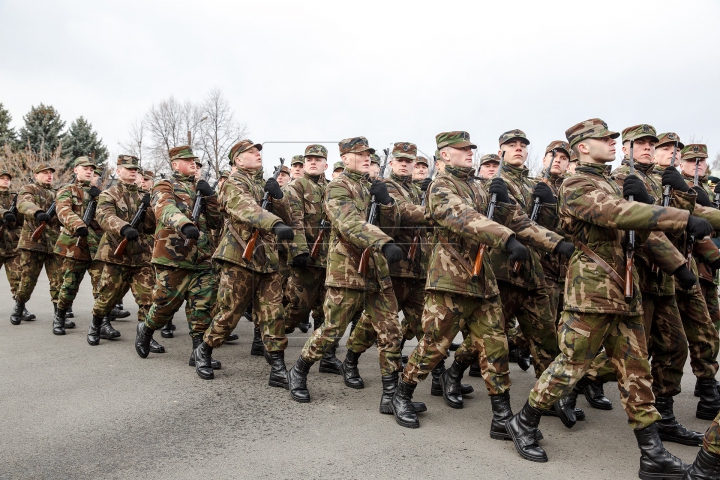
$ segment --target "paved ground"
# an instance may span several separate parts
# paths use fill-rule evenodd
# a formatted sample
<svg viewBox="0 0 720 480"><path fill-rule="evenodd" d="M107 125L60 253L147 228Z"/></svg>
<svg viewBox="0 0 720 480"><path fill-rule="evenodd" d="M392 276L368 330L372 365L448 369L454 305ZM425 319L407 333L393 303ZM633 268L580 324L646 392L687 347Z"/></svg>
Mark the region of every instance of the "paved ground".
<svg viewBox="0 0 720 480"><path fill-rule="evenodd" d="M51 306L44 272L28 307L39 319L13 327L8 320L13 305L4 271L0 278L0 350L5 366L0 382L0 433L0 479L21 478L434 478L591 478L602 479L637 478L639 454L615 387L605 389L617 408L608 412L591 409L582 397L579 403L589 418L568 431L556 418L544 418L541 425L550 462L540 465L522 460L509 443L489 439L490 405L481 379L465 377L476 389L463 410L454 410L429 393L429 381L418 386L415 399L428 403L429 411L421 415L421 429L405 429L377 411L381 387L374 349L360 358L366 389L357 391L345 387L338 376L320 374L314 366L308 379L313 403L301 405L290 400L288 392L267 386L268 367L262 358L249 356L252 326L243 319L238 329L242 340L214 351L223 364L214 381L202 381L188 365L190 342L181 312L176 318L179 329L175 339L158 339L169 352L140 359L133 348L136 309L130 294L124 300L134 316L114 324L123 337L91 348L85 340L92 302L87 278L74 307L78 328L59 338L51 333ZM676 416L688 427L704 431L709 423L695 418L694 380L687 365L682 394L676 398ZM512 404L515 411L522 407L535 377L512 365ZM307 335L292 334L286 360L289 368L297 357ZM669 450L689 463L693 460L698 448L669 444ZM344 359L344 347L337 355Z"/></svg>

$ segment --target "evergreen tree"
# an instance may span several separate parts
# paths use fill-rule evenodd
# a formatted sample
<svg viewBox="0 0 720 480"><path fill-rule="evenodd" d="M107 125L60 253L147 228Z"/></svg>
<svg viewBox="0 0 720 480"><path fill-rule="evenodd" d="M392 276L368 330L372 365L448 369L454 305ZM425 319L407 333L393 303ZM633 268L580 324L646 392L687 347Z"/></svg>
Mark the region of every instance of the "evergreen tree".
<svg viewBox="0 0 720 480"><path fill-rule="evenodd" d="M84 117L80 116L71 125L64 138L62 156L67 159L68 167L77 157L86 156L90 157L94 154L96 163L100 164L104 164L108 157L108 151L96 132L92 128L92 124L87 121Z"/></svg>
<svg viewBox="0 0 720 480"><path fill-rule="evenodd" d="M3 103L0 103L0 147L6 144L14 144L16 140L16 134L13 128L10 127L12 117L8 110L4 108Z"/></svg>
<svg viewBox="0 0 720 480"><path fill-rule="evenodd" d="M65 126L65 122L61 120L59 113L50 105L47 106L41 103L38 107L33 106L30 111L23 118L25 125L20 129L19 136L19 145L22 150L29 144L33 152L40 154L47 154L55 150L63 139L63 135L61 132Z"/></svg>

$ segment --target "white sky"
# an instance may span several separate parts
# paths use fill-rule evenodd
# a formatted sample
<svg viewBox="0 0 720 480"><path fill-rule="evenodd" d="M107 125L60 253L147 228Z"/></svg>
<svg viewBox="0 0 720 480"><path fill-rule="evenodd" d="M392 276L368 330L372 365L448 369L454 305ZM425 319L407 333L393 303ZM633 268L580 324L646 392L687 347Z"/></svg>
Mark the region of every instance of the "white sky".
<svg viewBox="0 0 720 480"><path fill-rule="evenodd" d="M199 101L214 87L221 88L256 143L273 140L332 141L363 134L378 151L397 141L411 141L432 156L435 135L441 131L466 130L482 152L496 152L498 135L516 127L526 131L536 152L553 140L563 139L566 128L590 117L601 117L616 131L637 123L650 123L661 132L676 131L686 143L691 136L708 144L712 158L720 149L720 28L720 2L714 1L434 1L204 1L62 1L0 0L0 100L11 112L16 130L30 107L41 102L55 106L67 124L82 114L90 121L115 156L133 120L144 114L151 104L173 95L179 100ZM302 153L305 146L267 145L264 151L267 171L281 157ZM337 144L327 143L331 163L339 159Z"/></svg>

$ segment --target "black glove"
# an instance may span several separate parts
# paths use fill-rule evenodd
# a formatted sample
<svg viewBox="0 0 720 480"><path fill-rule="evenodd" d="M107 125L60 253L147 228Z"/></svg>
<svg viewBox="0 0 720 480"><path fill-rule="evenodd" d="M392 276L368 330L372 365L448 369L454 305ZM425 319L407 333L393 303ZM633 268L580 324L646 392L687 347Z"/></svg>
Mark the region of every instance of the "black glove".
<svg viewBox="0 0 720 480"><path fill-rule="evenodd" d="M510 237L505 246L505 249L510 252L509 259L510 263L513 264L516 262L524 262L528 257L529 253L527 248L523 245L514 237Z"/></svg>
<svg viewBox="0 0 720 480"><path fill-rule="evenodd" d="M392 204L392 199L387 189L386 185L383 181L379 180L374 180L371 185L369 192L371 195L375 196L375 200L379 203L383 205L388 205Z"/></svg>
<svg viewBox="0 0 720 480"><path fill-rule="evenodd" d="M720 268L720 259L717 259L710 263L709 262L709 266L714 270L719 270Z"/></svg>
<svg viewBox="0 0 720 480"><path fill-rule="evenodd" d="M697 194L696 203L706 207L714 207L709 197L703 188L699 186L696 186L691 188Z"/></svg>
<svg viewBox="0 0 720 480"><path fill-rule="evenodd" d="M131 225L126 225L121 229L120 234L129 240L134 240L138 238L138 231L130 226Z"/></svg>
<svg viewBox="0 0 720 480"><path fill-rule="evenodd" d="M667 167L663 173L661 182L663 186L668 185L674 190L685 192L689 192L689 186L678 171L678 170L673 167Z"/></svg>
<svg viewBox="0 0 720 480"><path fill-rule="evenodd" d="M697 282L697 277L689 270L685 264L682 264L672 275L677 279L679 283L681 288L685 290L691 289Z"/></svg>
<svg viewBox="0 0 720 480"><path fill-rule="evenodd" d="M690 216L687 223L686 230L688 234L698 240L703 238L709 235L713 232L713 228L711 224L706 220L695 216Z"/></svg>
<svg viewBox="0 0 720 480"><path fill-rule="evenodd" d="M495 194L498 202L503 203L510 203L509 195L508 193L507 186L503 180L499 178L493 178L490 183L488 191L491 195Z"/></svg>
<svg viewBox="0 0 720 480"><path fill-rule="evenodd" d="M265 187L264 185L264 190L268 192L270 196L278 200L283 198L283 193L279 184L275 178L269 178L266 182Z"/></svg>
<svg viewBox="0 0 720 480"><path fill-rule="evenodd" d="M94 186L91 186L89 190L89 194L91 198L95 198L100 195L101 191L98 187Z"/></svg>
<svg viewBox="0 0 720 480"><path fill-rule="evenodd" d="M422 181L420 185L421 191L426 192L432 180L431 178L427 178L423 180Z"/></svg>
<svg viewBox="0 0 720 480"><path fill-rule="evenodd" d="M75 234L75 236L80 237L87 237L89 233L88 228L86 227L81 227L79 228L78 228Z"/></svg>
<svg viewBox="0 0 720 480"><path fill-rule="evenodd" d="M283 240L292 240L294 237L294 232L292 228L288 226L281 222L276 223L272 229L273 233L277 236L278 240L282 241Z"/></svg>
<svg viewBox="0 0 720 480"><path fill-rule="evenodd" d="M386 243L382 248L382 253L386 258L389 264L397 263L401 260L403 256L403 252L398 246L393 243Z"/></svg>
<svg viewBox="0 0 720 480"><path fill-rule="evenodd" d="M49 222L50 220L50 216L46 213L43 211L37 211L34 215L35 219L39 222Z"/></svg>
<svg viewBox="0 0 720 480"><path fill-rule="evenodd" d="M143 203L147 209L150 205L150 199L151 201L150 195L151 194L147 193L142 197L141 201L142 205Z"/></svg>
<svg viewBox="0 0 720 480"><path fill-rule="evenodd" d="M561 241L554 250L554 253L560 254L568 258L570 258L575 251L575 247L573 243L565 241Z"/></svg>
<svg viewBox="0 0 720 480"><path fill-rule="evenodd" d="M215 194L215 192L208 182L202 179L198 180L196 186L196 190L200 192L203 196L211 196Z"/></svg>
<svg viewBox="0 0 720 480"><path fill-rule="evenodd" d="M8 223L12 223L16 221L16 217L13 213L9 212L6 212L3 217L4 221Z"/></svg>
<svg viewBox="0 0 720 480"><path fill-rule="evenodd" d="M292 261L291 266L297 268L303 268L307 267L308 263L309 263L310 257L308 253L305 253L295 256Z"/></svg>
<svg viewBox="0 0 720 480"><path fill-rule="evenodd" d="M642 180L637 176L633 174L626 177L623 184L623 194L626 198L632 195L634 201L636 201L647 204L653 204L654 202L652 198L649 194Z"/></svg>
<svg viewBox="0 0 720 480"><path fill-rule="evenodd" d="M189 240L195 240L199 239L200 233L198 229L194 224L190 223L183 226L181 229L182 234Z"/></svg>
<svg viewBox="0 0 720 480"><path fill-rule="evenodd" d="M546 204L556 204L557 200L550 187L544 182L539 182L535 187L533 191L533 196L539 198L541 203Z"/></svg>

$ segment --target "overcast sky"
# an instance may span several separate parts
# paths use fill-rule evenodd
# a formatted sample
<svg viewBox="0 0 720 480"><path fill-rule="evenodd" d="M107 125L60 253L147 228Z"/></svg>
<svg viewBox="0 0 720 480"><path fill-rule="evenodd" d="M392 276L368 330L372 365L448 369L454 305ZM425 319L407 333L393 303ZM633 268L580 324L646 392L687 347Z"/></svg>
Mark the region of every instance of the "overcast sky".
<svg viewBox="0 0 720 480"><path fill-rule="evenodd" d="M466 130L482 152L497 152L497 138L504 130L524 129L537 152L554 139L563 139L566 128L590 117L601 117L616 131L637 123L650 123L661 132L676 131L686 143L690 137L708 144L711 156L720 151L720 38L718 1L448 1L205 1L62 1L0 0L0 100L11 112L16 129L31 106L41 102L55 106L68 124L82 114L91 122L113 154L119 154L118 142L128 139L129 125L153 104L172 95L179 100L200 101L214 87L221 88L255 141L327 141L331 162L339 159L336 142L342 138L364 135L378 151L397 141L413 142L430 155L435 151L434 136L441 131ZM304 145L265 145L265 167L303 151Z"/></svg>

